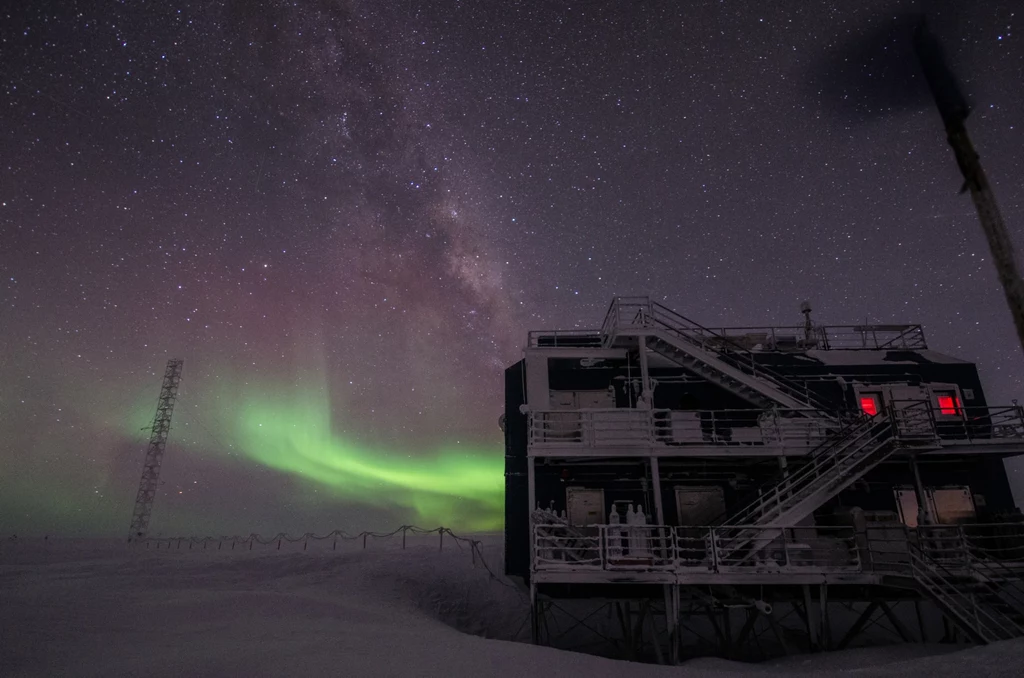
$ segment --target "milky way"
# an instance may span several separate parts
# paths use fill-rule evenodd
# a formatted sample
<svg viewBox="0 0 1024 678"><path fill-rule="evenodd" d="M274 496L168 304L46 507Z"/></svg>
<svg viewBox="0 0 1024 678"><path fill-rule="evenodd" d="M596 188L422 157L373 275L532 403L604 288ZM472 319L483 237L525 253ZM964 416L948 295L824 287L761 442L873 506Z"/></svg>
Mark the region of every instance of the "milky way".
<svg viewBox="0 0 1024 678"><path fill-rule="evenodd" d="M1021 393L1021 356L981 234L934 112L925 104L841 103L864 72L821 79L852 39L877 29L879 18L918 9L914 3L773 4L768 10L738 3L357 2L236 2L220 3L23 3L3 16L0 200L0 531L118 533L126 530L163 365L170 356L185 358L184 379L152 525L154 532L362 529L414 522L478 529L500 527L502 367L516 360L527 329L596 327L612 294L651 294L709 326L799 321L798 302L810 298L821 322L910 321L923 322L932 347L978 362L992 402L1005 403ZM976 102L970 125L1010 225L1022 223L1023 55L1013 3L991 2L969 14L948 10L939 18Z"/></svg>

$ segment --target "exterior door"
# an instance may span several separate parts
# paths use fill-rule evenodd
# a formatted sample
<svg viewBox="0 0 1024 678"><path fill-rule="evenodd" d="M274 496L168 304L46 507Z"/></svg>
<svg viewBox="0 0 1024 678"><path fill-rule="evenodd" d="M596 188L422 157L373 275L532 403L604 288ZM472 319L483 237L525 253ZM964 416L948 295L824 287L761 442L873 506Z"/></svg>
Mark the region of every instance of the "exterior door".
<svg viewBox="0 0 1024 678"><path fill-rule="evenodd" d="M941 524L956 524L974 518L976 514L974 502L970 488L965 486L956 487L936 488L930 491L932 502L934 508L936 521Z"/></svg>
<svg viewBox="0 0 1024 678"><path fill-rule="evenodd" d="M960 388L955 384L931 383L931 405L937 431L944 437L953 438L966 438L971 432L963 405Z"/></svg>
<svg viewBox="0 0 1024 678"><path fill-rule="evenodd" d="M926 488L927 499L935 520L939 524L956 524L972 519L976 516L975 502L971 490L968 486L953 486L955 487ZM895 493L901 521L909 527L917 527L919 506L916 492L911 488L896 488Z"/></svg>
<svg viewBox="0 0 1024 678"><path fill-rule="evenodd" d="M678 522L679 526L709 526L720 522L724 519L726 511L723 488L719 486L676 486L675 494Z"/></svg>
<svg viewBox="0 0 1024 678"><path fill-rule="evenodd" d="M881 389L877 387L871 388L859 387L856 389L857 403L858 407L863 413L873 417L882 412L884 408L884 404L883 395Z"/></svg>
<svg viewBox="0 0 1024 678"><path fill-rule="evenodd" d="M604 513L604 493L602 489L595 489L576 487L566 488L568 517L570 525L579 527L607 523Z"/></svg>
<svg viewBox="0 0 1024 678"><path fill-rule="evenodd" d="M913 528L917 527L919 522L918 517L920 507L915 489L903 487L895 489L895 496L900 519L907 526ZM934 514L934 506L931 506L933 512ZM928 500L932 499L929 495Z"/></svg>

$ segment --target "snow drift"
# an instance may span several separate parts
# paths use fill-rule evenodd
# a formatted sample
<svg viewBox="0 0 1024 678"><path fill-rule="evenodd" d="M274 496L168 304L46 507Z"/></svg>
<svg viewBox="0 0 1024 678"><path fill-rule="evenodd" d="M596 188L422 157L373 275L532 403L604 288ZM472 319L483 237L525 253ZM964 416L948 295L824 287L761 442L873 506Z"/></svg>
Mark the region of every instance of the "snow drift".
<svg viewBox="0 0 1024 678"><path fill-rule="evenodd" d="M232 550L212 544L205 549L129 550L121 542L93 540L2 542L0 550L0 676L66 675L71 676L147 675L151 676L314 675L379 676L508 676L585 675L589 678L633 676L833 675L838 672L869 676L1017 676L1024 656L1024 644L1015 642L951 652L949 647L904 645L793 658L756 665L708 659L692 661L680 668L635 664L504 640L515 636L528 637L526 599L522 592L505 582L492 580L485 569L451 541L439 552L437 537L409 538L407 550L396 542L334 544L289 544ZM483 553L492 568L500 563L501 536L483 537Z"/></svg>

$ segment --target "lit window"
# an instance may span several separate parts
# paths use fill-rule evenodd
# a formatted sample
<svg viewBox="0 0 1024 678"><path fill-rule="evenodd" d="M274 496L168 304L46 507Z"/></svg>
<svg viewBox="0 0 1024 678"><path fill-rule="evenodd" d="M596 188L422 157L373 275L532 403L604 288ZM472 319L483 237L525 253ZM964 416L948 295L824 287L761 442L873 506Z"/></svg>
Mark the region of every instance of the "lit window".
<svg viewBox="0 0 1024 678"><path fill-rule="evenodd" d="M860 407L862 411L870 416L874 416L878 414L878 398L874 395L862 395L860 398Z"/></svg>
<svg viewBox="0 0 1024 678"><path fill-rule="evenodd" d="M949 393L937 394L938 405L941 414L955 416L959 414L962 406L959 398L955 394Z"/></svg>

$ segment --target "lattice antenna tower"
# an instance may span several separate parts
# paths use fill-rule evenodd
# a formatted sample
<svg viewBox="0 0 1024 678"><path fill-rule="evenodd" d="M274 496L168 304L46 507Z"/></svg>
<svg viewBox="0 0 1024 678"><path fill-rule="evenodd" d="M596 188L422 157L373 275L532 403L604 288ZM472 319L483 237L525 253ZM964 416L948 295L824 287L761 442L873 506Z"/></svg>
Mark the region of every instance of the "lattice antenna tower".
<svg viewBox="0 0 1024 678"><path fill-rule="evenodd" d="M172 359L167 362L147 450L143 469L133 511L128 541L144 538L147 533L154 501L158 486L159 475L166 446L175 402L181 378L183 359Z"/></svg>

